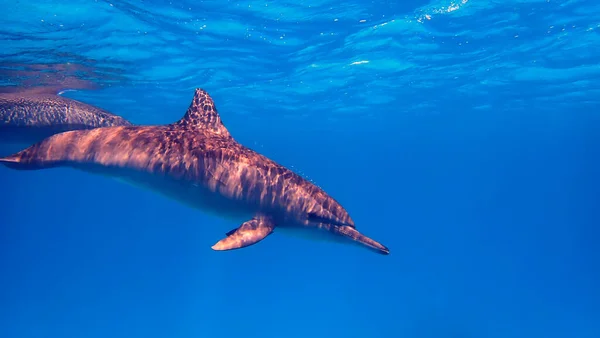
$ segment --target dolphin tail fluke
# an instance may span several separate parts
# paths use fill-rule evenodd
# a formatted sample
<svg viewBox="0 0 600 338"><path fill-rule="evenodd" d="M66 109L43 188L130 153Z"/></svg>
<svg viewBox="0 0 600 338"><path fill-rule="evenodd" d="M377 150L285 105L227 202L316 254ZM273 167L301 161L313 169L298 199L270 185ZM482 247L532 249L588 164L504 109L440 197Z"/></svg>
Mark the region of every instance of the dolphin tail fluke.
<svg viewBox="0 0 600 338"><path fill-rule="evenodd" d="M262 217L258 217L243 223L240 227L228 232L226 237L212 246L212 250L220 251L237 249L249 246L257 243L265 238L272 233L274 226L273 222L270 219Z"/></svg>
<svg viewBox="0 0 600 338"><path fill-rule="evenodd" d="M339 234L349 237L356 242L361 244L381 254L387 255L391 252L387 247L376 241L364 235L359 232L354 228L349 226L339 226L337 229Z"/></svg>

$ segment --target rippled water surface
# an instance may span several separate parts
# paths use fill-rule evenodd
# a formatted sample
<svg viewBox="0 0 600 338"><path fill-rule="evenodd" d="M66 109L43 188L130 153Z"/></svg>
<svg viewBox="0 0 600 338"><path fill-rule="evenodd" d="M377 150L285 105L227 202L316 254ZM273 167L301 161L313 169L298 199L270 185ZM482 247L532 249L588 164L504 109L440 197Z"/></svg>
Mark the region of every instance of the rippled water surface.
<svg viewBox="0 0 600 338"><path fill-rule="evenodd" d="M233 114L260 116L266 111L278 111L271 119L295 119L307 127L314 125L310 120L318 116L334 128L341 121L380 118L385 114L414 111L433 112L449 100L485 111L492 109L526 109L536 104L550 105L556 109L567 109L577 102L591 108L598 106L598 53L594 47L599 33L598 6L591 1L463 1L357 2L338 3L326 1L206 1L196 2L138 1L6 2L3 7L10 8L1 31L4 42L1 54L4 60L21 63L77 63L96 68L102 83L112 88L101 92L81 94L104 100L120 101L125 112L149 118L144 112L153 106L152 100L175 100L189 96L190 88L201 85L222 98L221 105ZM145 102L132 102L127 96L145 97ZM118 94L122 87L136 93Z"/></svg>
<svg viewBox="0 0 600 338"><path fill-rule="evenodd" d="M360 230L391 248L390 256L276 234L252 248L225 253L211 252L210 246L237 225L185 207L157 195L106 178L64 169L20 173L0 167L0 337L453 337L600 337L598 224L600 131L600 2L588 0L325 1L0 1L0 86L60 85L63 95L105 108L140 124L170 123L182 117L197 86L206 89L214 98L225 123L235 138L316 182L349 209Z"/></svg>

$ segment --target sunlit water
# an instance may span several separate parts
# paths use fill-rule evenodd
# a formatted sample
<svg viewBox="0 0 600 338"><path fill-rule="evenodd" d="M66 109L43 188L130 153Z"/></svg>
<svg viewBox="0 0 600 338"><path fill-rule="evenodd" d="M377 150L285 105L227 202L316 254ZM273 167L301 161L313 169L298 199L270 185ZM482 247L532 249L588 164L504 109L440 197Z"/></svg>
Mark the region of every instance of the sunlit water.
<svg viewBox="0 0 600 338"><path fill-rule="evenodd" d="M348 209L360 230L389 247L392 255L381 256L357 248L287 237L276 233L255 246L232 252L213 252L209 247L237 225L120 182L67 169L21 173L0 167L0 337L600 337L599 213L600 89L600 3L592 1L490 1L454 1L74 1L0 1L0 85L37 85L69 77L71 86L62 94L109 110L139 124L171 123L183 115L197 86L211 93L226 125L236 139L300 173L326 190ZM95 90L76 89L94 82Z"/></svg>

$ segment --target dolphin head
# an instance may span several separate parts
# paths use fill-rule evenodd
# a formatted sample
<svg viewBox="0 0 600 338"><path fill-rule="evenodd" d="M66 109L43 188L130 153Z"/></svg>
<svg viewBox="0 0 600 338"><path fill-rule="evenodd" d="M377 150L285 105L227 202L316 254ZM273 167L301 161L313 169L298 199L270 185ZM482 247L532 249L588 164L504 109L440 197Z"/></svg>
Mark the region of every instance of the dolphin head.
<svg viewBox="0 0 600 338"><path fill-rule="evenodd" d="M376 241L364 235L357 230L353 221L349 214L341 204L320 189L316 195L313 190L312 198L305 200L306 202L299 216L306 230L303 235L315 239L338 242L348 244L355 244L372 250L378 253L386 255L390 252L388 248Z"/></svg>

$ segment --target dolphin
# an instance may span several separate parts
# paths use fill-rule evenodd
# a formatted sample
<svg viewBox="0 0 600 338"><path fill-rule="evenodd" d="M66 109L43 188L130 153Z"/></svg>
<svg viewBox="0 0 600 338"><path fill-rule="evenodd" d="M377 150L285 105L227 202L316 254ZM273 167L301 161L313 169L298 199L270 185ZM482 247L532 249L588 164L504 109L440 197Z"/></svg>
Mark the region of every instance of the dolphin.
<svg viewBox="0 0 600 338"><path fill-rule="evenodd" d="M96 128L97 127L120 126L129 126L133 124L121 117L91 105L72 99L60 96L57 89L50 87L40 87L36 88L21 88L14 90L2 88L4 92L0 93L0 155L5 156L38 142L52 135L65 131Z"/></svg>
<svg viewBox="0 0 600 338"><path fill-rule="evenodd" d="M57 167L69 167L122 180L154 191L192 207L241 223L238 227L226 233L224 237L213 245L211 249L219 251L243 248L259 242L277 230L311 238L359 245L381 254L388 254L390 249L357 231L353 220L343 207L323 190L285 167L237 142L231 135L222 122L213 100L205 90L198 88L186 113L179 121L164 125L142 126L116 126L63 132L49 137L15 154L0 159L0 163L17 170L36 170Z"/></svg>

